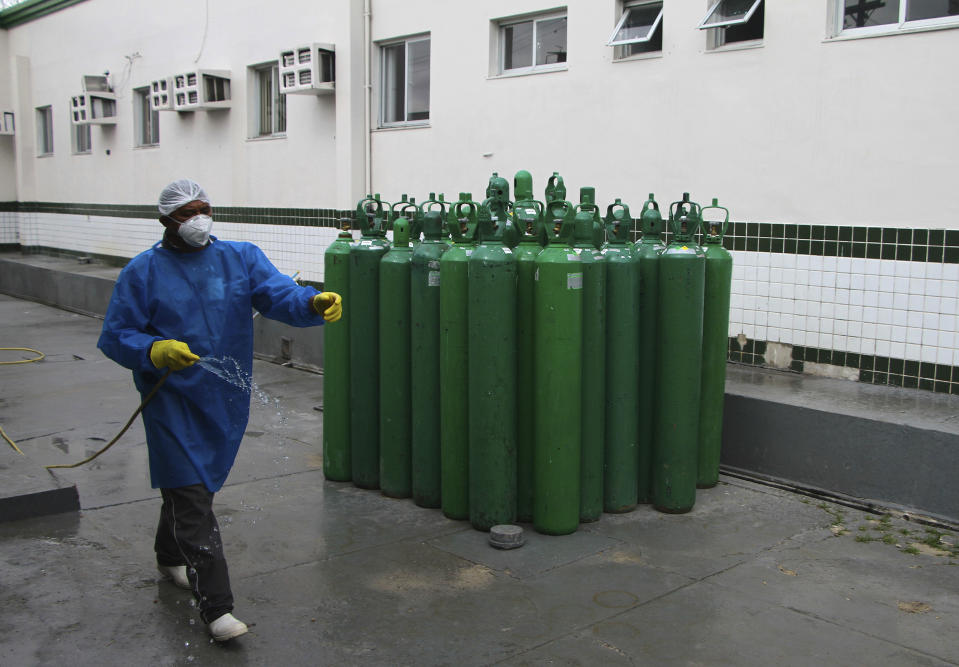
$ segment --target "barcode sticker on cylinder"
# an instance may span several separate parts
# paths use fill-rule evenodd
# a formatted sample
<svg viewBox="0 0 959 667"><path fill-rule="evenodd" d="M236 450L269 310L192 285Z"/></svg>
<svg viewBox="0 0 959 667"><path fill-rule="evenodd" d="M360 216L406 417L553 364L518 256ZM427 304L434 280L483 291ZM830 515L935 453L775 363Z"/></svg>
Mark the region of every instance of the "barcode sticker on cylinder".
<svg viewBox="0 0 959 667"><path fill-rule="evenodd" d="M583 285L583 272L579 272L575 273L567 273L567 289L582 289Z"/></svg>
<svg viewBox="0 0 959 667"><path fill-rule="evenodd" d="M428 276L428 287L436 287L440 286L440 275L439 271L429 271Z"/></svg>

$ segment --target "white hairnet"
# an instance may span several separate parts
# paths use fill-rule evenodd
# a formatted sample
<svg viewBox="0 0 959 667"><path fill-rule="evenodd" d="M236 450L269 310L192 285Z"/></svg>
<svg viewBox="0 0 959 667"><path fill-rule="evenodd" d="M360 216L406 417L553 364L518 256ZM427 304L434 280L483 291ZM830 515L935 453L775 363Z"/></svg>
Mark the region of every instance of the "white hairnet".
<svg viewBox="0 0 959 667"><path fill-rule="evenodd" d="M159 211L163 215L168 215L183 206L193 201L202 201L210 205L210 200L204 189L197 183L189 179L179 179L166 186L160 194L158 204Z"/></svg>

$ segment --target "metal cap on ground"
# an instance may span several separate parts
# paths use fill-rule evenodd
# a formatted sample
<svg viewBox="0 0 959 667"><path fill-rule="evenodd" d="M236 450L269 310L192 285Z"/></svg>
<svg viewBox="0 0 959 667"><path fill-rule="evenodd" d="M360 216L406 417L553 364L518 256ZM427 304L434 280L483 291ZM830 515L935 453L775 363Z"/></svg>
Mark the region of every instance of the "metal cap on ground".
<svg viewBox="0 0 959 667"><path fill-rule="evenodd" d="M495 525L490 529L489 538L490 545L496 548L503 549L512 549L520 547L526 542L523 534L523 530L519 525Z"/></svg>

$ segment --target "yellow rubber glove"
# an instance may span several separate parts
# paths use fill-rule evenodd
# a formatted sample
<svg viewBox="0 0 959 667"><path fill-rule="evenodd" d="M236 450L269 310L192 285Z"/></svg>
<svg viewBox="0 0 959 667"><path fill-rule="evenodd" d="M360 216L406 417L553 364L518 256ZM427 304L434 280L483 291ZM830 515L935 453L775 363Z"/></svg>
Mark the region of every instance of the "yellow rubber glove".
<svg viewBox="0 0 959 667"><path fill-rule="evenodd" d="M313 309L317 312L323 314L325 322L334 322L340 319L342 315L342 297L338 294L334 292L323 292L313 297Z"/></svg>
<svg viewBox="0 0 959 667"><path fill-rule="evenodd" d="M156 368L161 368L169 366L171 370L176 371L191 366L201 358L192 352L186 343L176 340L160 340L153 343L150 350L150 359Z"/></svg>

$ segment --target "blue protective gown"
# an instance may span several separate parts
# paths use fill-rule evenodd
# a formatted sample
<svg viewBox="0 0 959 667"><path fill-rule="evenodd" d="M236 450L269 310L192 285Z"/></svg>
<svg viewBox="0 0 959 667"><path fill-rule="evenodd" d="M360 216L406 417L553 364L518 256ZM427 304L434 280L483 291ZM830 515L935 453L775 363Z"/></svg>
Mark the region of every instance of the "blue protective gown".
<svg viewBox="0 0 959 667"><path fill-rule="evenodd" d="M251 243L220 241L212 237L210 245L198 252L177 252L159 243L132 259L118 277L97 345L109 358L132 370L135 384L143 397L152 390L167 369L155 369L148 352L156 340L173 339L185 342L197 356L235 359L245 377L252 377L253 341L252 310L295 327L323 324L322 316L313 313L309 302L317 290L299 285L276 269L260 249ZM250 389L237 387L196 365L171 373L164 385L144 408L142 416L147 438L152 487L173 488L202 483L211 493L219 490L227 479L249 419Z"/></svg>

